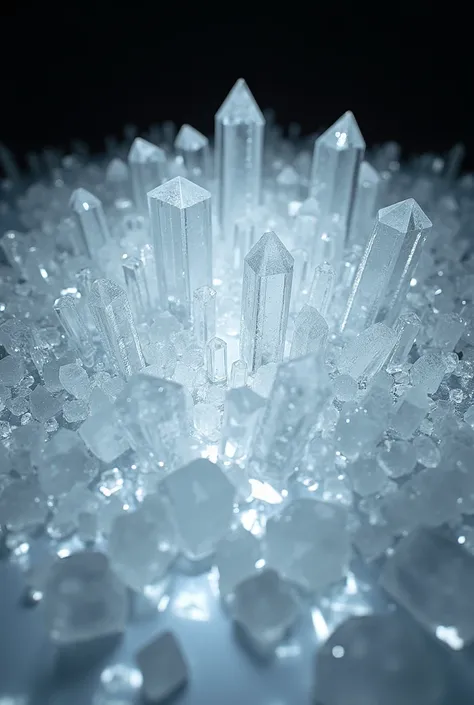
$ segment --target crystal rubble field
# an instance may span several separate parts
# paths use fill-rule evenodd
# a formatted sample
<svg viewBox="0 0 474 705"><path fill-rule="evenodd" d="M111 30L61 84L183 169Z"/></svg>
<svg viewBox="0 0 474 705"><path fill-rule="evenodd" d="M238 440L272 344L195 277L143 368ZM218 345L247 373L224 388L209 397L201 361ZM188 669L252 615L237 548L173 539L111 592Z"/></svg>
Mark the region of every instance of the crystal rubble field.
<svg viewBox="0 0 474 705"><path fill-rule="evenodd" d="M458 177L463 150L456 146L445 159L428 154L402 164L394 142L365 153L365 142L350 111L314 140L301 137L295 124L286 138L269 112L265 119L243 79L238 81L216 115L214 144L187 124L175 136L172 123L152 128L144 140L129 127L124 144L109 139L106 159L90 159L81 144L68 156L45 152L46 173L36 155L30 157L31 172L25 186L6 147L0 151L8 178L3 185L3 224L0 302L0 525L10 559L24 569L32 600L42 601L51 639L59 648L127 630L129 591L157 601L191 570L217 576L222 605L249 653L268 660L295 626L311 616L321 646L315 653L317 677L308 698L324 705L437 705L445 702L448 685L437 659L445 649L461 650L474 639L474 478L472 459L474 431L473 256L471 241L474 195L473 177ZM162 630L136 654L139 670L119 663L102 673L100 703L112 703L117 682L157 703L197 677L187 666L186 645ZM351 609L359 568L364 565L389 599L404 609L361 616L360 602ZM35 558L42 536L47 538L47 557Z"/></svg>

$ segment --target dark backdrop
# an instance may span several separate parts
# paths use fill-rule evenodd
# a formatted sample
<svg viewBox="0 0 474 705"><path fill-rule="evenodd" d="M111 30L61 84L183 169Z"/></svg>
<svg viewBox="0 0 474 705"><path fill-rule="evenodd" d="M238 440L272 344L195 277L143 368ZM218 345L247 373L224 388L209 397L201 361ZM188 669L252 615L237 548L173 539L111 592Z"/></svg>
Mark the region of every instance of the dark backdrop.
<svg viewBox="0 0 474 705"><path fill-rule="evenodd" d="M354 112L369 145L392 138L402 143L406 152L443 151L462 140L469 150L465 166L474 167L472 86L473 64L471 42L462 34L470 22L462 3L405 2L348 2L268 4L193 3L188 0L135 2L127 0L53 4L7 1L0 11L2 51L0 110L0 137L18 156L46 145L66 148L71 137L84 140L100 151L105 134L120 134L125 123L135 123L142 130L154 122L170 119L179 125L186 121L209 135L213 128L213 115L237 77L244 76L261 107L274 107L280 122L298 121L307 134L329 124L348 108Z"/></svg>

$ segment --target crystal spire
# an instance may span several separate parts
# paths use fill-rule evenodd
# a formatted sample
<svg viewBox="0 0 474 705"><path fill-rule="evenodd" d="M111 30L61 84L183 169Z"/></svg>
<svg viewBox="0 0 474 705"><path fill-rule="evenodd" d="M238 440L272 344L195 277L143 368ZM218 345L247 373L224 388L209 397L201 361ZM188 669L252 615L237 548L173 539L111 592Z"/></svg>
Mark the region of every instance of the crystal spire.
<svg viewBox="0 0 474 705"><path fill-rule="evenodd" d="M320 356L324 355L328 340L329 332L328 324L320 313L313 306L304 305L296 318L294 331L290 354L290 358L297 358L310 353L316 354Z"/></svg>
<svg viewBox="0 0 474 705"><path fill-rule="evenodd" d="M166 176L166 155L163 149L142 138L137 137L133 142L128 155L128 161L131 173L133 195L136 207L143 214L147 214L147 193L161 184L164 180Z"/></svg>
<svg viewBox="0 0 474 705"><path fill-rule="evenodd" d="M107 353L111 361L122 375L127 377L143 368L145 364L131 310L125 291L111 280L103 279L97 279L92 286L88 303Z"/></svg>
<svg viewBox="0 0 474 705"><path fill-rule="evenodd" d="M315 141L310 190L320 204L322 218L337 215L344 222L346 230L350 225L351 215L359 168L365 152L365 142L352 112L347 111Z"/></svg>
<svg viewBox="0 0 474 705"><path fill-rule="evenodd" d="M287 326L293 273L293 258L274 232L269 232L264 234L245 257L242 297L240 356L247 364L250 373L255 372L261 365L282 360Z"/></svg>
<svg viewBox="0 0 474 705"><path fill-rule="evenodd" d="M180 129L174 143L175 151L182 157L186 170L192 180L202 185L207 185L210 174L210 159L209 140L200 132L188 124L184 124Z"/></svg>
<svg viewBox="0 0 474 705"><path fill-rule="evenodd" d="M244 79L239 79L216 114L215 119L215 173L218 185L218 197L217 206L221 238L230 242L233 236L235 221L239 218L253 212L260 202L263 144L265 120Z"/></svg>
<svg viewBox="0 0 474 705"><path fill-rule="evenodd" d="M183 177L176 177L148 193L149 208L158 279L162 288L162 299L189 319L191 314L193 292L200 287L212 285L212 237L211 214L211 193Z"/></svg>
<svg viewBox="0 0 474 705"><path fill-rule="evenodd" d="M101 201L92 194L83 188L79 188L72 192L70 200L70 207L76 215L88 252L90 259L94 256L99 248L110 240L110 236L107 223Z"/></svg>
<svg viewBox="0 0 474 705"><path fill-rule="evenodd" d="M92 340L88 329L82 317L79 307L79 302L70 293L57 299L54 304L54 309L59 320L73 346L76 347L86 366L93 365L95 354Z"/></svg>
<svg viewBox="0 0 474 705"><path fill-rule="evenodd" d="M349 237L351 244L365 245L372 229L376 215L379 196L380 178L379 173L366 161L362 161L358 176L354 204L354 208L351 223Z"/></svg>
<svg viewBox="0 0 474 705"><path fill-rule="evenodd" d="M380 312L388 313L390 320L398 315L409 285L411 274L418 260L423 243L431 223L413 199L409 199L379 210L373 231L367 245L356 275L341 324L341 330L360 331L374 322ZM389 309L390 304L394 310Z"/></svg>

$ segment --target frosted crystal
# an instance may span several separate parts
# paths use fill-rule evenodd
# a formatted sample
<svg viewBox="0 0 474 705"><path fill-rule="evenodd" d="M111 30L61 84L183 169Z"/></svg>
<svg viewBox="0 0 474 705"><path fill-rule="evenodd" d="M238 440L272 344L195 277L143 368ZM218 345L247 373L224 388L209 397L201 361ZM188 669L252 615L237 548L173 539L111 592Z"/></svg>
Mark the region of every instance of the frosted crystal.
<svg viewBox="0 0 474 705"><path fill-rule="evenodd" d="M155 638L137 653L136 660L143 677L142 691L147 702L158 703L165 701L183 687L188 682L188 668L178 641L172 632L164 632Z"/></svg>
<svg viewBox="0 0 474 705"><path fill-rule="evenodd" d="M33 417L39 421L45 421L58 414L62 407L62 403L60 399L53 396L49 393L43 385L37 385L30 395L30 407Z"/></svg>
<svg viewBox="0 0 474 705"><path fill-rule="evenodd" d="M233 233L234 224L237 219L251 212L259 205L260 201L265 120L244 79L239 78L215 116L215 173L218 185L218 196L217 200L218 216L222 239L230 241Z"/></svg>
<svg viewBox="0 0 474 705"><path fill-rule="evenodd" d="M90 396L91 390L91 384L86 371L81 366L76 363L72 363L61 366L59 370L59 378L62 385L65 390L78 399L84 400Z"/></svg>
<svg viewBox="0 0 474 705"><path fill-rule="evenodd" d="M310 431L317 421L331 394L329 381L318 357L312 354L280 365L268 401L257 430L251 454L251 463L258 477L279 489L283 489L288 479L301 460Z"/></svg>
<svg viewBox="0 0 474 705"><path fill-rule="evenodd" d="M251 649L261 656L271 656L278 645L286 636L298 618L300 608L295 594L289 585L284 582L275 571L266 569L260 573L247 578L236 587L232 607L233 618L242 631Z"/></svg>
<svg viewBox="0 0 474 705"><path fill-rule="evenodd" d="M456 543L431 530L420 529L400 541L382 573L381 582L385 590L410 613L419 623L455 649L459 649L474 639L474 612L471 597L474 586L474 559ZM448 629L457 636L455 646L443 637Z"/></svg>
<svg viewBox="0 0 474 705"><path fill-rule="evenodd" d="M247 384L248 372L247 364L242 360L237 360L232 363L230 379L230 386L234 388L245 386Z"/></svg>
<svg viewBox="0 0 474 705"><path fill-rule="evenodd" d="M227 392L224 407L224 418L219 451L222 458L235 461L245 459L248 454L254 438L255 432L265 404L265 400L253 391L245 387L232 389Z"/></svg>
<svg viewBox="0 0 474 705"><path fill-rule="evenodd" d="M171 342L168 341L164 342L151 342L143 347L143 352L147 363L153 366L154 370L158 371L160 376L165 377L171 377L175 371L177 359L177 353L174 346ZM147 368L144 368L143 372L147 372Z"/></svg>
<svg viewBox="0 0 474 705"><path fill-rule="evenodd" d="M265 541L265 555L266 565L276 570L281 576L296 583L309 592L317 593L343 577L348 567L351 553L349 535L346 528L347 518L345 509L340 506L328 504L312 499L299 499L292 502L279 516L270 518L267 523Z"/></svg>
<svg viewBox="0 0 474 705"><path fill-rule="evenodd" d="M61 297L54 302L54 309L59 321L72 344L76 348L86 366L93 364L94 358L94 349L90 333L87 327L80 310L78 301L72 295L68 294Z"/></svg>
<svg viewBox="0 0 474 705"><path fill-rule="evenodd" d="M336 377L334 381L334 393L336 398L343 402L354 400L358 391L358 387L357 383L351 375L347 374L341 374Z"/></svg>
<svg viewBox="0 0 474 705"><path fill-rule="evenodd" d="M369 451L378 441L386 427L392 411L392 401L389 391L378 386L374 386L360 404L355 402L344 407L336 426L335 433L336 450L350 460L355 460L362 452Z"/></svg>
<svg viewBox="0 0 474 705"><path fill-rule="evenodd" d="M452 313L439 313L437 319L435 327L433 332L432 345L437 348L448 352L454 349L458 342L464 330L464 324L459 315Z"/></svg>
<svg viewBox="0 0 474 705"><path fill-rule="evenodd" d="M214 336L207 344L206 349L207 375L210 382L215 383L227 383L227 345L225 341Z"/></svg>
<svg viewBox="0 0 474 705"><path fill-rule="evenodd" d="M98 512L99 504L98 500L94 494L88 490L84 484L76 484L71 487L70 491L59 499L56 506L53 518L48 522L48 534L54 538L60 538L72 533L78 527L79 517L82 511Z"/></svg>
<svg viewBox="0 0 474 705"><path fill-rule="evenodd" d="M262 365L272 362L278 362L282 360L287 325L291 292L293 268L293 259L274 232L268 232L263 235L245 258L242 297L242 306L240 356L247 364L250 372L254 372Z"/></svg>
<svg viewBox="0 0 474 705"><path fill-rule="evenodd" d="M89 416L90 410L89 404L87 402L79 400L73 400L71 401L66 401L63 405L63 415L66 421L70 423L74 423L85 420Z"/></svg>
<svg viewBox="0 0 474 705"><path fill-rule="evenodd" d="M222 415L220 410L214 405L206 403L199 403L194 406L193 416L195 428L200 434L212 442L216 442L219 440L221 425L222 427Z"/></svg>
<svg viewBox="0 0 474 705"><path fill-rule="evenodd" d="M197 289L193 295L193 329L198 345L204 347L211 338L215 337L216 331L216 291L207 285Z"/></svg>
<svg viewBox="0 0 474 705"><path fill-rule="evenodd" d="M383 366L391 352L396 342L396 333L380 322L372 325L346 344L339 357L337 365L340 373L349 374L356 379L373 377Z"/></svg>
<svg viewBox="0 0 474 705"><path fill-rule="evenodd" d="M391 421L391 427L403 438L408 439L414 434L427 414L430 406L429 399L423 391L416 389L410 389L404 397L401 403Z"/></svg>
<svg viewBox="0 0 474 705"><path fill-rule="evenodd" d="M314 698L325 705L380 705L441 705L445 700L447 689L447 673L439 654L427 637L411 623L396 614L384 614L353 617L338 627L318 652L316 661L317 677L314 688Z"/></svg>
<svg viewBox="0 0 474 705"><path fill-rule="evenodd" d="M367 161L363 161L360 166L357 179L357 184L354 199L354 206L349 235L349 241L354 244L359 244L364 246L371 232L376 215L379 200L380 180L380 175Z"/></svg>
<svg viewBox="0 0 474 705"><path fill-rule="evenodd" d="M118 581L110 569L106 556L100 553L83 551L59 560L52 566L45 589L44 608L51 638L56 644L65 645L87 641L124 632L127 616L127 596L124 588Z"/></svg>
<svg viewBox="0 0 474 705"><path fill-rule="evenodd" d="M346 467L346 471L350 481L353 490L362 497L373 495L377 493L385 494L390 488L390 482L387 477L387 475L374 458L370 457L361 457Z"/></svg>
<svg viewBox="0 0 474 705"><path fill-rule="evenodd" d="M142 138L137 137L133 142L128 155L128 162L130 168L134 201L137 208L140 212L145 214L148 208L147 199L147 193L152 189L160 185L166 177L166 154L163 149Z"/></svg>
<svg viewBox="0 0 474 705"><path fill-rule="evenodd" d="M99 248L110 240L110 234L101 201L99 199L84 188L78 188L72 193L70 201L70 207L75 215L86 246L87 253L91 259Z"/></svg>
<svg viewBox="0 0 474 705"><path fill-rule="evenodd" d="M440 451L435 442L429 436L421 435L415 438L413 442L413 447L415 451L417 462L426 467L433 468L439 464L441 457Z"/></svg>
<svg viewBox="0 0 474 705"><path fill-rule="evenodd" d="M134 320L137 322L143 321L147 316L151 308L151 299L147 284L145 265L141 259L134 257L125 257L122 262L122 267L124 276L125 286L130 303L131 308L134 315Z"/></svg>
<svg viewBox="0 0 474 705"><path fill-rule="evenodd" d="M159 488L170 504L172 516L178 531L180 548L190 559L200 559L212 553L219 540L226 534L231 522L235 492L234 487L218 466L205 459L197 459L173 472L161 481Z"/></svg>
<svg viewBox="0 0 474 705"><path fill-rule="evenodd" d="M404 302L411 278L431 223L413 199L409 199L383 209L378 212L373 231L368 241L354 281L345 312L341 322L341 329L357 332L373 323L379 314L385 316L389 324L396 319Z"/></svg>
<svg viewBox="0 0 474 705"><path fill-rule="evenodd" d="M410 375L413 386L418 390L427 394L432 394L436 392L446 372L446 366L444 358L441 353L432 352L428 352L424 354L415 362L410 371Z"/></svg>
<svg viewBox="0 0 474 705"><path fill-rule="evenodd" d="M219 589L222 596L226 596L234 592L236 587L247 578L253 576L257 571L256 564L261 557L262 549L259 540L251 533L239 525L227 534L217 545L214 562L219 572Z"/></svg>
<svg viewBox="0 0 474 705"><path fill-rule="evenodd" d="M397 337L396 342L387 362L387 371L392 372L399 370L406 361L421 327L421 321L415 313L412 312L400 315L394 326L394 331Z"/></svg>
<svg viewBox="0 0 474 705"><path fill-rule="evenodd" d="M118 418L113 406L104 395L100 405L81 425L78 430L80 436L88 448L96 457L105 462L112 462L122 455L130 446L119 425Z"/></svg>
<svg viewBox="0 0 474 705"><path fill-rule="evenodd" d="M77 483L88 483L97 474L98 466L97 461L89 455L83 441L76 432L61 428L45 445L42 451L38 469L38 477L44 492L49 495L58 496L67 492Z"/></svg>
<svg viewBox="0 0 474 705"><path fill-rule="evenodd" d="M297 358L308 354L313 353L319 356L323 359L328 340L329 332L328 324L318 311L314 308L305 304L296 318L290 354L290 358Z"/></svg>
<svg viewBox="0 0 474 705"><path fill-rule="evenodd" d="M208 138L188 124L183 124L176 137L174 144L177 153L182 157L186 170L193 180L200 184L205 185L210 176L211 168L209 142Z"/></svg>
<svg viewBox="0 0 474 705"><path fill-rule="evenodd" d="M415 468L417 461L417 456L413 445L405 441L393 441L384 449L379 452L377 456L377 461L381 468L390 476L396 478L410 474Z"/></svg>
<svg viewBox="0 0 474 705"><path fill-rule="evenodd" d="M212 284L212 246L211 193L183 177L176 177L148 193L148 201L158 281L162 287L161 297L164 308L167 302L181 309L185 317L190 318L193 292L200 287Z"/></svg>
<svg viewBox="0 0 474 705"><path fill-rule="evenodd" d="M329 263L324 263L317 266L315 269L310 291L308 300L308 304L318 310L321 316L325 317L329 310L333 294L336 274L333 267Z"/></svg>
<svg viewBox="0 0 474 705"><path fill-rule="evenodd" d="M23 379L25 372L25 368L23 362L20 358L10 355L8 355L0 360L0 383L8 387L15 387Z"/></svg>
<svg viewBox="0 0 474 705"><path fill-rule="evenodd" d="M145 363L130 306L125 291L111 280L105 279L97 279L92 286L89 301L89 305L106 351L112 363L124 377L128 377L143 368Z"/></svg>
<svg viewBox="0 0 474 705"><path fill-rule="evenodd" d="M257 371L251 381L251 385L253 390L264 398L268 398L272 389L278 369L278 365L275 363L270 363L261 366Z"/></svg>

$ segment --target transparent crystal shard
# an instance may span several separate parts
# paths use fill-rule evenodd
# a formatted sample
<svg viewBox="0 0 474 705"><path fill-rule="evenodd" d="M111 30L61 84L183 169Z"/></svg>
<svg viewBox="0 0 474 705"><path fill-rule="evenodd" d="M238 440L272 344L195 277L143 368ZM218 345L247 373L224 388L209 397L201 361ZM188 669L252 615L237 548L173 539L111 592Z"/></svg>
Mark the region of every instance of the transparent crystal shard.
<svg viewBox="0 0 474 705"><path fill-rule="evenodd" d="M112 568L120 579L128 586L137 591L142 591L148 586L156 583L163 578L174 559L176 554L176 542L175 531L167 509L163 501L154 495L148 495L138 509L132 512L124 512L115 519L109 536L108 553Z"/></svg>
<svg viewBox="0 0 474 705"><path fill-rule="evenodd" d="M227 384L227 344L224 340L214 337L209 340L206 347L207 372L207 376L210 382L220 384L218 383Z"/></svg>
<svg viewBox="0 0 474 705"><path fill-rule="evenodd" d="M209 340L215 336L216 332L216 290L206 285L195 290L193 294L193 329L198 345L204 348Z"/></svg>
<svg viewBox="0 0 474 705"><path fill-rule="evenodd" d="M122 268L124 276L125 286L132 311L136 322L143 322L151 312L151 301L144 262L140 259L135 257L125 257L122 262Z"/></svg>
<svg viewBox="0 0 474 705"><path fill-rule="evenodd" d="M448 674L442 656L430 639L415 625L397 613L355 616L342 623L318 651L316 662L317 677L315 681L313 693L314 701L326 705L420 705L443 705L448 692Z"/></svg>
<svg viewBox="0 0 474 705"><path fill-rule="evenodd" d="M66 294L57 299L54 303L54 309L59 321L72 345L74 346L86 366L92 365L95 357L94 349L90 333L83 318L78 300L72 294Z"/></svg>
<svg viewBox="0 0 474 705"><path fill-rule="evenodd" d="M171 514L178 532L180 548L187 557L193 560L205 558L213 552L217 544L228 531L232 519L235 494L235 489L219 467L206 459L197 459L173 472L160 482L159 491L169 502Z"/></svg>
<svg viewBox="0 0 474 705"><path fill-rule="evenodd" d="M101 201L92 194L83 188L79 188L72 192L70 200L70 206L76 217L85 242L87 247L87 252L90 258L94 258L98 250L110 240L110 234Z"/></svg>
<svg viewBox="0 0 474 705"><path fill-rule="evenodd" d="M387 371L394 372L400 369L407 360L409 354L421 327L421 321L415 313L410 312L405 314L401 314L396 321L393 328L397 337L397 340L387 362Z"/></svg>
<svg viewBox="0 0 474 705"><path fill-rule="evenodd" d="M172 632L163 632L142 648L136 655L136 660L143 677L142 693L147 702L154 703L160 703L166 701L178 691L185 686L188 680L188 668L179 643Z"/></svg>
<svg viewBox="0 0 474 705"><path fill-rule="evenodd" d="M395 320L399 314L415 267L419 258L424 240L431 224L418 205L413 199L409 199L379 210L372 233L369 239L357 272L341 323L341 330L360 331L375 321L381 311L387 316L388 324Z"/></svg>
<svg viewBox="0 0 474 705"><path fill-rule="evenodd" d="M399 603L423 626L454 649L459 649L474 640L474 610L471 597L474 586L474 558L455 542L439 534L435 530L418 529L400 542L382 571L381 582L385 590Z"/></svg>
<svg viewBox="0 0 474 705"><path fill-rule="evenodd" d="M187 319L191 318L192 297L195 290L203 286L212 284L212 237L211 214L211 193L183 177L176 177L148 193L148 200L158 280L162 287L162 301L178 308Z"/></svg>
<svg viewBox="0 0 474 705"><path fill-rule="evenodd" d="M245 258L242 297L242 306L240 356L248 365L249 372L253 373L263 364L282 361L287 326L293 273L293 259L274 232L268 232L263 235Z"/></svg>
<svg viewBox="0 0 474 705"><path fill-rule="evenodd" d="M259 478L269 483L277 489L283 489L289 477L302 459L306 445L309 440L311 430L315 425L331 393L329 380L319 358L314 355L309 355L280 365L278 369L268 402L257 430L251 454L252 467Z"/></svg>
<svg viewBox="0 0 474 705"><path fill-rule="evenodd" d="M218 185L218 195L217 204L219 225L222 239L231 243L236 220L253 212L258 206L260 201L265 120L244 79L239 79L216 114L215 119L215 174Z"/></svg>
<svg viewBox="0 0 474 705"><path fill-rule="evenodd" d="M136 207L141 213L146 214L148 209L147 193L158 186L165 180L167 171L166 154L163 149L142 138L137 137L133 142L128 155L128 159L131 175L133 196Z"/></svg>
<svg viewBox="0 0 474 705"><path fill-rule="evenodd" d="M82 551L58 560L52 567L48 576L45 590L44 609L51 639L57 644L64 646L122 633L126 625L128 609L128 601L126 591L112 572L105 555L97 552Z"/></svg>
<svg viewBox="0 0 474 705"><path fill-rule="evenodd" d="M355 379L363 378L367 379L373 377L383 366L395 345L397 337L395 332L382 323L372 325L347 343L340 353L337 365L340 373L349 374Z"/></svg>
<svg viewBox="0 0 474 705"><path fill-rule="evenodd" d="M311 175L310 191L319 202L322 217L330 215L339 215L346 229L350 226L351 216L356 188L359 168L365 152L365 143L353 114L348 111L317 139L315 143Z"/></svg>
<svg viewBox="0 0 474 705"><path fill-rule="evenodd" d="M124 377L128 377L143 368L145 363L129 302L125 291L113 281L106 279L98 279L92 285L88 303L104 345L112 363Z"/></svg>
<svg viewBox="0 0 474 705"><path fill-rule="evenodd" d="M267 521L265 540L265 555L266 565L274 569L283 577L294 582L311 593L319 592L342 578L348 569L351 552L351 542L347 527L347 511L341 506L328 504L312 499L296 499L279 515L271 518Z"/></svg>
<svg viewBox="0 0 474 705"><path fill-rule="evenodd" d="M261 557L262 549L259 539L240 524L230 531L217 545L215 555L215 564L219 572L219 589L221 596L225 597L234 592L235 588L244 580L257 572L256 564Z"/></svg>
<svg viewBox="0 0 474 705"><path fill-rule="evenodd" d="M266 402L262 397L246 387L241 387L227 391L224 406L224 418L219 449L220 457L224 460L240 461L246 458L250 449L260 417Z"/></svg>
<svg viewBox="0 0 474 705"><path fill-rule="evenodd" d="M168 473L186 460L188 451L187 434L189 423L184 390L182 386L173 382L142 373L132 377L115 402L116 411L125 436L132 447L145 459L152 460L158 468L164 468Z"/></svg>
<svg viewBox="0 0 474 705"><path fill-rule="evenodd" d="M308 304L316 309L324 318L328 312L332 300L336 275L333 267L329 264L325 262L315 268L308 300Z"/></svg>
<svg viewBox="0 0 474 705"><path fill-rule="evenodd" d="M371 233L376 216L379 199L379 195L380 177L377 171L367 162L363 160L358 174L353 213L351 221L349 236L349 240L352 245L356 244L364 247Z"/></svg>
<svg viewBox="0 0 474 705"><path fill-rule="evenodd" d="M184 124L180 129L175 140L174 145L176 151L182 158L186 169L192 180L200 184L206 185L211 175L211 168L209 142L208 138L188 124Z"/></svg>
<svg viewBox="0 0 474 705"><path fill-rule="evenodd" d="M236 587L232 607L233 618L239 628L245 643L250 647L251 651L262 657L267 657L272 655L279 644L287 635L299 616L300 606L294 591L274 570L265 569L259 573L244 580Z"/></svg>
<svg viewBox="0 0 474 705"><path fill-rule="evenodd" d="M247 363L242 360L237 360L232 363L231 369L230 382L230 386L233 388L242 387L247 384L248 370Z"/></svg>
<svg viewBox="0 0 474 705"><path fill-rule="evenodd" d="M324 359L325 352L328 340L329 332L328 324L320 313L313 306L304 305L296 318L290 354L290 358L298 358L310 353L314 353Z"/></svg>
<svg viewBox="0 0 474 705"><path fill-rule="evenodd" d="M388 325L392 325L400 313L405 301L407 293L421 255L426 239L432 228L431 222L414 199L409 199L384 210L384 221L393 223L403 235L402 243L391 275L388 281L378 315L378 320L384 320Z"/></svg>
<svg viewBox="0 0 474 705"><path fill-rule="evenodd" d="M75 362L60 366L59 371L59 379L64 389L70 394L78 399L88 399L91 393L91 383L86 371L78 364Z"/></svg>

